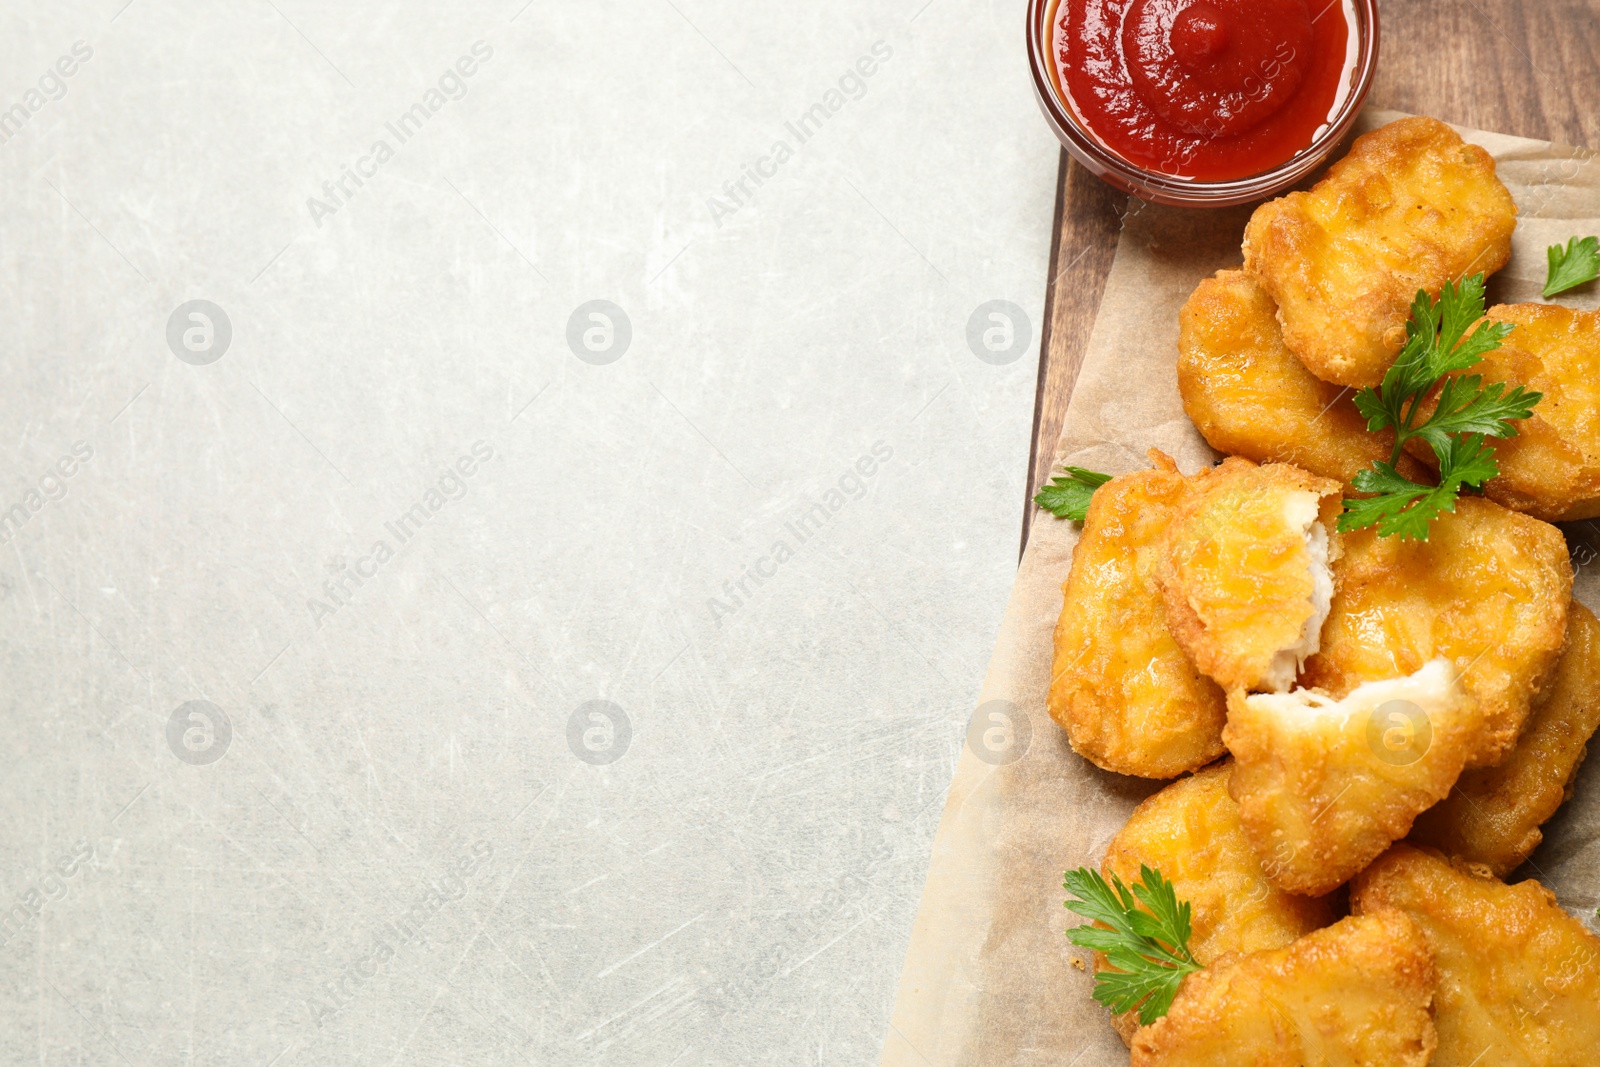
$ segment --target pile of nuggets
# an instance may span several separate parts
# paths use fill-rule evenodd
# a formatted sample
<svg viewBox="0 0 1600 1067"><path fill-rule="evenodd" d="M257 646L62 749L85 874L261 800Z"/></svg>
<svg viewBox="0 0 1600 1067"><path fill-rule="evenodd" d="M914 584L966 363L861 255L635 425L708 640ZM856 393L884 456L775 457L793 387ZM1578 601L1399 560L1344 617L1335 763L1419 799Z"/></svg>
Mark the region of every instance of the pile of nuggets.
<svg viewBox="0 0 1600 1067"><path fill-rule="evenodd" d="M1578 1067L1600 1063L1600 941L1537 881L1502 882L1541 842L1541 827L1566 799L1600 718L1600 620L1575 601L1566 537L1550 522L1600 516L1600 315L1541 305L1494 306L1487 316L1518 328L1472 372L1545 394L1517 436L1495 443L1501 474L1435 520L1426 542L1335 529L1354 474L1389 455L1394 438L1367 432L1350 390L1377 384L1400 349L1414 293L1505 265L1517 210L1488 155L1436 120L1413 117L1364 135L1318 186L1260 206L1245 231L1244 266L1204 280L1182 311L1178 378L1186 412L1224 461L1191 477L1155 450L1152 468L1115 478L1095 491L1064 589L1048 707L1078 753L1108 772L1174 781L1141 804L1111 843L1100 870L1133 884L1145 864L1162 872L1192 907L1192 954L1205 969L1185 979L1167 1015L1140 1029L1133 1013L1113 1019L1139 1067L1186 1064ZM1421 481L1430 473L1421 456L1402 458L1402 473Z"/></svg>

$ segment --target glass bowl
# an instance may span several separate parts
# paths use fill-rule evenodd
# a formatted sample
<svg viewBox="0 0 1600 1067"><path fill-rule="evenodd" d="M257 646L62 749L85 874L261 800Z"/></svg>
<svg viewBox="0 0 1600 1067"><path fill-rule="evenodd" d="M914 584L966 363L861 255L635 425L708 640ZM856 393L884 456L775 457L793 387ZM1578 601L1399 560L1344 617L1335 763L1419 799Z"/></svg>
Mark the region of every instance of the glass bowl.
<svg viewBox="0 0 1600 1067"><path fill-rule="evenodd" d="M1288 160L1256 175L1217 181L1190 180L1142 167L1113 152L1083 123L1057 92L1053 70L1053 16L1061 0L1029 0L1027 30L1029 59L1036 97L1050 127L1071 156L1088 170L1119 189L1150 201L1183 206L1222 207L1266 199L1288 190L1320 166L1339 147L1352 126L1369 91L1377 67L1379 32L1378 0L1340 0L1349 16L1355 41L1355 59L1351 68L1349 89L1337 111L1313 142Z"/></svg>

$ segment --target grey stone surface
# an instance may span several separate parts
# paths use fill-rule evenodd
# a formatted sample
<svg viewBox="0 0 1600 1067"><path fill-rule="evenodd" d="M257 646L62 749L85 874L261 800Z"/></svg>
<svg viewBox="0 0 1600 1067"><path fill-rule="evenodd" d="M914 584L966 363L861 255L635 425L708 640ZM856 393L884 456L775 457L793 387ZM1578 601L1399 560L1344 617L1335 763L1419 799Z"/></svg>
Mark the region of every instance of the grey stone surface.
<svg viewBox="0 0 1600 1067"><path fill-rule="evenodd" d="M1057 154L1029 96L1019 3L828 0L803 6L690 0L329 4L305 0L25 2L0 10L0 180L0 367L0 941L0 1062L7 1064L862 1064L876 1059L945 791L1014 574ZM997 300L1021 308L1032 343L1023 357L978 358L968 339L974 311Z"/></svg>

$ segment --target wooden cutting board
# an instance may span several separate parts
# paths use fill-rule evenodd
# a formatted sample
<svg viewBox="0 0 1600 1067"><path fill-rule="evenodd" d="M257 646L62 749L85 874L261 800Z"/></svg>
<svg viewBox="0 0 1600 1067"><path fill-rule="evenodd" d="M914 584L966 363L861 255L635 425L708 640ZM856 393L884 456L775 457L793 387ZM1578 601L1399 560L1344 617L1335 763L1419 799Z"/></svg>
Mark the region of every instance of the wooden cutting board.
<svg viewBox="0 0 1600 1067"><path fill-rule="evenodd" d="M1600 0L1387 0L1381 7L1380 71L1367 103L1371 106L1430 115L1455 124L1583 147L1600 148ZM1024 547L1036 509L1030 498L1048 479L1058 436L1114 252L1128 200L1061 153L1034 422L1022 537Z"/></svg>

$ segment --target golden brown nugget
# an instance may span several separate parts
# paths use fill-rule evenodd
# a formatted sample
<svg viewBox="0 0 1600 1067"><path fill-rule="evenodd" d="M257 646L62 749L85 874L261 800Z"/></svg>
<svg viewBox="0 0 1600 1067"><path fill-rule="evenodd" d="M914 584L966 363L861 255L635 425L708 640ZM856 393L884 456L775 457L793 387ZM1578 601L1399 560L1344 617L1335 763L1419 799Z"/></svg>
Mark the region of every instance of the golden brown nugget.
<svg viewBox="0 0 1600 1067"><path fill-rule="evenodd" d="M1352 885L1352 908L1358 915L1399 908L1417 922L1433 952L1439 977L1433 1013L1439 1039L1433 1067L1590 1067L1600 1060L1600 940L1558 905L1555 896L1533 879L1512 886L1476 875L1434 853L1401 844L1372 865Z"/></svg>
<svg viewBox="0 0 1600 1067"><path fill-rule="evenodd" d="M1586 755L1586 744L1600 725L1600 619L1575 600L1570 608L1566 645L1552 679L1515 747L1498 766L1466 772L1458 781L1450 796L1418 818L1409 837L1467 862L1481 865L1502 878L1529 857L1542 839L1541 827L1571 796L1576 774Z"/></svg>
<svg viewBox="0 0 1600 1067"><path fill-rule="evenodd" d="M1572 571L1563 534L1553 526L1478 497L1463 496L1452 513L1442 513L1432 522L1427 542L1380 536L1372 529L1343 534L1343 553L1333 567L1336 587L1330 614L1323 627L1321 651L1307 661L1300 683L1341 698L1362 683L1408 675L1435 658L1449 659L1462 674L1462 684L1484 709L1486 733L1481 749L1469 759L1468 766L1493 766L1511 748L1527 720L1531 700L1543 687L1562 649L1571 594Z"/></svg>
<svg viewBox="0 0 1600 1067"><path fill-rule="evenodd" d="M1334 592L1329 560L1338 556L1339 539L1334 527L1342 504L1340 483L1285 464L1260 465L1232 456L1211 471L1174 513L1160 574L1170 631L1195 665L1224 688L1282 692L1291 688L1305 659L1320 648L1320 632Z"/></svg>
<svg viewBox="0 0 1600 1067"><path fill-rule="evenodd" d="M1507 262L1517 209L1508 191L1496 176L1494 158L1435 119L1418 117L1399 120L1358 138L1349 153L1310 191L1292 193L1258 207L1247 226L1244 242L1245 265L1278 305L1285 343L1318 378L1348 387L1377 386L1402 346L1412 303L1419 288L1437 298L1444 284L1475 273L1493 273Z"/></svg>
<svg viewBox="0 0 1600 1067"><path fill-rule="evenodd" d="M1232 765L1222 762L1180 779L1143 801L1110 843L1100 869L1109 882L1113 874L1131 886L1140 880L1142 864L1157 869L1172 883L1178 899L1191 903L1191 952L1198 962L1208 966L1222 957L1284 947L1305 934L1333 923L1334 917L1329 901L1285 893L1273 886L1262 869L1262 862L1243 836L1237 806L1226 789ZM1113 1023L1127 1042L1138 1027L1136 1011L1114 1017Z"/></svg>
<svg viewBox="0 0 1600 1067"><path fill-rule="evenodd" d="M1238 803L1243 834L1264 861L1271 882L1289 892L1320 897L1342 884L1409 831L1415 818L1447 795L1483 735L1482 714L1461 686L1453 664L1439 658L1408 677L1364 684L1339 701L1307 689L1279 695L1231 693L1224 739L1236 759L1229 790Z"/></svg>
<svg viewBox="0 0 1600 1067"><path fill-rule="evenodd" d="M1191 488L1171 459L1152 449L1153 469L1116 477L1095 491L1063 590L1064 602L1054 638L1055 652L1048 701L1050 714L1067 732L1073 749L1106 771L1151 778L1170 778L1201 767L1221 755L1225 702L1223 692L1192 665L1169 632L1156 572L1170 516Z"/></svg>
<svg viewBox="0 0 1600 1067"><path fill-rule="evenodd" d="M1393 432L1370 433L1355 406L1352 391L1317 379L1284 345L1274 302L1248 272L1225 270L1202 282L1180 312L1178 383L1184 409L1209 444L1218 451L1260 462L1289 462L1313 473L1348 484L1358 472L1390 457ZM1416 482L1427 481L1425 468L1408 455L1401 458L1400 472Z"/></svg>
<svg viewBox="0 0 1600 1067"><path fill-rule="evenodd" d="M1483 381L1522 385L1543 394L1529 419L1516 421L1517 436L1492 441L1500 473L1483 487L1487 496L1511 508L1551 522L1600 517L1600 312L1583 312L1552 305L1498 305L1489 311L1486 319L1515 325L1504 343L1462 374L1480 375ZM1424 442L1413 441L1416 456L1436 467L1438 461ZM1431 404L1422 408L1422 418L1431 413Z"/></svg>
<svg viewBox="0 0 1600 1067"><path fill-rule="evenodd" d="M1334 917L1328 901L1284 893L1273 886L1264 872L1261 859L1245 839L1237 805L1228 792L1232 762L1222 762L1175 781L1141 803L1109 844L1100 872L1109 879L1114 873L1130 886L1140 879L1142 864L1157 869L1173 884L1177 897L1192 906L1190 950L1201 964L1208 965L1226 955L1240 955L1287 945L1310 931L1332 924Z"/></svg>
<svg viewBox="0 0 1600 1067"><path fill-rule="evenodd" d="M1260 952L1211 967L1186 978L1167 1014L1134 1036L1131 1067L1427 1067L1437 1042L1430 1010L1437 978L1428 946L1416 923L1396 910L1381 910L1310 933L1284 948Z"/></svg>

